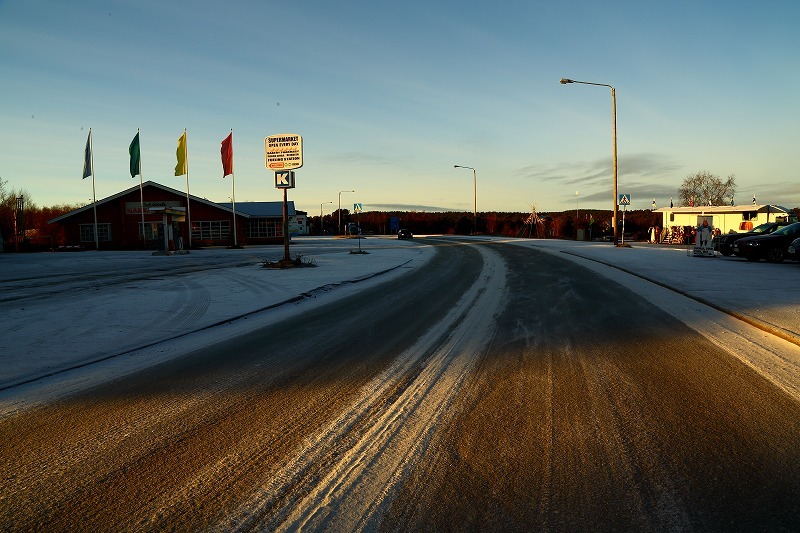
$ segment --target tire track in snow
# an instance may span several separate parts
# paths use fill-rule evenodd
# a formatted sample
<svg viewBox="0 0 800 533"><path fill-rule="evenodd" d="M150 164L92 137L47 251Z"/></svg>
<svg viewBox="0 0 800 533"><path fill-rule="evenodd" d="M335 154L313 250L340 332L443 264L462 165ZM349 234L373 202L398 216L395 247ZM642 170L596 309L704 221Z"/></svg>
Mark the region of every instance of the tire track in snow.
<svg viewBox="0 0 800 533"><path fill-rule="evenodd" d="M506 266L502 258L487 246L476 246L483 258L483 268L476 281L462 297L456 306L410 348L401 354L391 366L367 385L359 398L331 424L294 453L294 459L255 494L253 499L218 526L217 530L229 530L234 526L240 530L287 530L333 528L375 529L391 503L407 473L425 450L434 429L449 413L449 408L482 349L487 345L496 326L495 320L484 317L499 314L506 302ZM329 464L325 471L314 470L318 464Z"/></svg>

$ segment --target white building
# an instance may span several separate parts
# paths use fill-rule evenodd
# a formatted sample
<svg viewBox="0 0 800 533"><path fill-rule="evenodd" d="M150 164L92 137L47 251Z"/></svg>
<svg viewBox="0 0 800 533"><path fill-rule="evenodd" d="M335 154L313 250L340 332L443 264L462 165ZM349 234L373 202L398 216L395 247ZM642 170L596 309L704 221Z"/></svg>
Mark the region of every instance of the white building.
<svg viewBox="0 0 800 533"><path fill-rule="evenodd" d="M307 212L297 210L295 214L289 217L289 234L293 236L296 235L309 235L308 219Z"/></svg>
<svg viewBox="0 0 800 533"><path fill-rule="evenodd" d="M713 227L722 233L739 232L745 232L762 223L781 221L797 221L797 215L791 210L779 205L749 205L719 206L667 207L654 210L662 214L663 228L692 226L696 227L698 223L698 216L713 216Z"/></svg>

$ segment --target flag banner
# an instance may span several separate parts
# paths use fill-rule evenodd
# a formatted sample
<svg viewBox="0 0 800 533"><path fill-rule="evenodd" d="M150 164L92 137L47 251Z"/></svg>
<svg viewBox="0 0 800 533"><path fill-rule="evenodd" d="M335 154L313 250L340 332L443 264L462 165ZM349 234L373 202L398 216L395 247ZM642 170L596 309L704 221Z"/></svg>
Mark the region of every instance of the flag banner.
<svg viewBox="0 0 800 533"><path fill-rule="evenodd" d="M129 147L130 161L130 173L132 178L139 174L140 174L140 149L139 132L137 132Z"/></svg>
<svg viewBox="0 0 800 533"><path fill-rule="evenodd" d="M175 168L175 176L183 175L188 173L187 164L187 159L186 132L184 132L178 140L178 144L176 152L177 160L177 164Z"/></svg>
<svg viewBox="0 0 800 533"><path fill-rule="evenodd" d="M92 175L93 175L91 147L91 131L90 129L87 139L86 143L84 160L83 175L83 179Z"/></svg>
<svg viewBox="0 0 800 533"><path fill-rule="evenodd" d="M233 174L233 164L232 141L232 132L221 142L221 157L223 169L223 177Z"/></svg>

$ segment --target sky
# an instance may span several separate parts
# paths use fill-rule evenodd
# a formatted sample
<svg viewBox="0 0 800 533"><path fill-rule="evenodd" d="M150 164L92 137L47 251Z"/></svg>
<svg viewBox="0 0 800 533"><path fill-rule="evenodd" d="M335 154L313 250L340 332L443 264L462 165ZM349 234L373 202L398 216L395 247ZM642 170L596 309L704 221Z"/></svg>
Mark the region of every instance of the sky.
<svg viewBox="0 0 800 533"><path fill-rule="evenodd" d="M398 2L352 1L189 1L0 0L0 176L11 190L24 190L37 206L92 202L92 179L81 180L87 132L92 131L95 193L98 201L139 183L130 176L128 146L140 131L142 177L195 195L214 201L279 201L283 196L265 165L264 137L286 132L303 137L303 166L296 171L296 187L287 193L298 209L314 214L362 204L364 210L471 211L476 198L478 212L613 208L611 89L600 86L558 83L561 78L612 85L617 96L618 194L630 194L632 210L668 206L685 177L704 170L723 178L736 176L736 203L768 203L800 207L800 4L794 0L680 0L668 2L566 0ZM234 179L223 177L219 143L233 130ZM187 130L189 176L174 176L177 141Z"/></svg>

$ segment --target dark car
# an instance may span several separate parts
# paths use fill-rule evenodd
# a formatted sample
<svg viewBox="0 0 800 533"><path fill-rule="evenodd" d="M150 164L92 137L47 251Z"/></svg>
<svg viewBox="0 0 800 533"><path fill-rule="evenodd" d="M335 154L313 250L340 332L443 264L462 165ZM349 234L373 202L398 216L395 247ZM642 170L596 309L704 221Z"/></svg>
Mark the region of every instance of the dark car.
<svg viewBox="0 0 800 533"><path fill-rule="evenodd" d="M769 222L761 224L746 232L738 233L730 233L717 236L712 239L713 250L720 252L723 256L729 256L733 254L733 246L736 241L743 238L759 235L770 234L777 230L790 224L790 222Z"/></svg>
<svg viewBox="0 0 800 533"><path fill-rule="evenodd" d="M397 234L399 239L412 239L413 237L412 232L408 229L400 229Z"/></svg>
<svg viewBox="0 0 800 533"><path fill-rule="evenodd" d="M786 258L788 259L800 261L800 238L797 238L792 242L787 250Z"/></svg>
<svg viewBox="0 0 800 533"><path fill-rule="evenodd" d="M734 243L733 252L738 256L743 257L750 261L756 261L764 259L770 262L781 262L787 255L790 244L796 239L800 238L800 222L796 222L779 229L770 234L742 238Z"/></svg>

